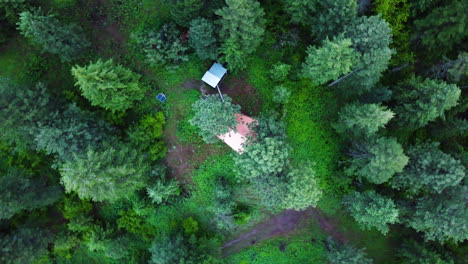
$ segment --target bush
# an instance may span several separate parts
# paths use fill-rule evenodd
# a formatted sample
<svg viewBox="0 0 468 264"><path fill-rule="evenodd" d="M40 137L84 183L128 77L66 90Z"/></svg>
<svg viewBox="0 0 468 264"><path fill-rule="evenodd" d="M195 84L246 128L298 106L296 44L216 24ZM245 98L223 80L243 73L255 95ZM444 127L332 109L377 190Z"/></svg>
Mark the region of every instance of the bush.
<svg viewBox="0 0 468 264"><path fill-rule="evenodd" d="M273 101L276 103L281 104L286 104L289 100L291 93L291 92L287 87L279 85L281 86L275 86L273 93L274 93L273 97Z"/></svg>
<svg viewBox="0 0 468 264"><path fill-rule="evenodd" d="M273 81L278 82L282 82L286 80L288 76L289 72L291 68L291 65L286 64L282 63L278 63L272 66L274 67L271 70L270 68L269 74Z"/></svg>

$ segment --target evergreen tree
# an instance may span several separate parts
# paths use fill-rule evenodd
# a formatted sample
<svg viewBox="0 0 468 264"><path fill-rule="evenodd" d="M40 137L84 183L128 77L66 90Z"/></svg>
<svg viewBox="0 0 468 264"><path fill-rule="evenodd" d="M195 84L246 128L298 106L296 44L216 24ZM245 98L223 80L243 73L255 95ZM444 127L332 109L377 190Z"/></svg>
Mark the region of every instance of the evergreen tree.
<svg viewBox="0 0 468 264"><path fill-rule="evenodd" d="M20 13L20 19L18 23L18 27L22 35L23 35L31 41L41 47L43 51L58 55L63 61L67 62L79 58L82 54L91 44L86 39L81 28L73 24L67 25L63 25L56 19L54 15L46 14L40 9L36 9L31 12L27 11Z"/></svg>
<svg viewBox="0 0 468 264"><path fill-rule="evenodd" d="M374 228L386 235L389 231L388 224L394 224L399 222L398 218L399 212L393 200L378 194L373 191L367 191L362 193L355 192L345 198L343 203L349 212L362 228L369 229Z"/></svg>
<svg viewBox="0 0 468 264"><path fill-rule="evenodd" d="M77 80L76 84L80 89L84 97L91 101L91 105L100 106L113 112L118 111L124 111L132 106L134 101L143 99L145 91L145 87L139 83L140 75L134 73L120 65L115 65L112 59L105 62L99 59L96 63L92 63L87 66L81 67L76 65L72 69L72 74Z"/></svg>
<svg viewBox="0 0 468 264"><path fill-rule="evenodd" d="M445 188L459 184L466 174L466 168L462 165L460 161L443 152L438 147L440 143L434 142L428 142L410 147L407 152L410 159L409 163L405 168L402 173L397 174L392 181L392 186L399 189L403 188L414 194L423 191L441 193Z"/></svg>
<svg viewBox="0 0 468 264"><path fill-rule="evenodd" d="M324 0L316 2L316 13L306 19L311 21L312 33L322 40L326 38L331 38L343 31L345 25L353 23L357 18L357 5L358 1L350 0Z"/></svg>
<svg viewBox="0 0 468 264"><path fill-rule="evenodd" d="M407 264L456 264L450 258L441 256L440 254L423 246L424 245L413 240L411 241L404 242L402 247L399 251L398 254L400 262L398 263Z"/></svg>
<svg viewBox="0 0 468 264"><path fill-rule="evenodd" d="M5 235L0 235L0 262L5 264L34 263L39 262L39 258L48 253L47 248L53 237L51 233L43 229L35 228L22 228Z"/></svg>
<svg viewBox="0 0 468 264"><path fill-rule="evenodd" d="M0 177L0 209L0 219L7 219L11 217L15 214L25 210L29 211L49 205L58 200L62 196L62 191L58 185L48 186L45 179L33 178L30 174L23 170L17 169L12 169Z"/></svg>
<svg viewBox="0 0 468 264"><path fill-rule="evenodd" d="M94 201L113 201L130 196L136 190L145 186L145 181L149 172L145 157L139 154L136 150L132 149L125 145L114 143L118 146L105 146L104 150L100 151L89 149L84 157L75 155L73 159L64 163L60 169L62 178L61 180L64 185L67 192L75 191L82 199L86 199L90 198Z"/></svg>
<svg viewBox="0 0 468 264"><path fill-rule="evenodd" d="M369 136L374 135L379 129L384 127L394 116L394 113L386 107L379 104L371 104L351 103L346 105L340 110L338 120L333 126L338 133L346 135L360 136L364 135Z"/></svg>
<svg viewBox="0 0 468 264"><path fill-rule="evenodd" d="M257 1L253 0L226 0L227 6L214 12L221 17L221 24L222 26L220 34L225 43L231 43L228 45L223 45L223 52L226 56L225 59L232 70L238 70L242 69L242 65L238 65L238 63L230 63L233 62L238 62L238 60L232 60L232 54L236 54L234 58L239 54L244 61L248 55L254 52L260 43L265 30L265 25L264 12ZM235 46L231 45L234 43L238 44Z"/></svg>
<svg viewBox="0 0 468 264"><path fill-rule="evenodd" d="M198 18L191 21L189 33L190 33L189 40L189 44L195 51L195 52L200 59L210 59L215 60L218 54L216 42L215 28L212 22L204 18Z"/></svg>
<svg viewBox="0 0 468 264"><path fill-rule="evenodd" d="M232 99L225 95L223 95L224 101L222 101L218 95L209 95L206 99L197 101L191 106L195 114L190 123L200 129L200 134L207 143L212 143L216 142L216 135L220 135L229 132L230 128L237 126L236 115L240 110L240 106L232 104Z"/></svg>
<svg viewBox="0 0 468 264"><path fill-rule="evenodd" d="M352 47L352 41L349 39L339 39L331 41L327 38L322 43L322 47L318 48L312 46L308 46L306 59L302 66L302 75L307 78L310 78L314 84L319 85L335 79L350 72L357 62L359 57L357 52Z"/></svg>
<svg viewBox="0 0 468 264"><path fill-rule="evenodd" d="M418 199L415 207L410 210L415 213L409 217L407 225L419 232L423 232L426 239L439 241L441 243L445 243L449 241L456 243L461 242L468 239L468 229L466 223L468 216L468 208L467 204L468 198L468 191L466 185L449 188L440 194L425 197Z"/></svg>
<svg viewBox="0 0 468 264"><path fill-rule="evenodd" d="M360 178L365 178L372 183L379 184L386 182L395 174L401 172L408 162L408 157L404 154L403 149L396 139L392 138L381 137L376 139L370 139L365 143L355 143L348 153L351 158L349 166L345 169L345 173L349 175L356 175Z"/></svg>
<svg viewBox="0 0 468 264"><path fill-rule="evenodd" d="M169 6L169 10L173 20L180 26L188 27L191 20L200 15L204 2L203 0L169 0L168 2Z"/></svg>
<svg viewBox="0 0 468 264"><path fill-rule="evenodd" d="M462 91L455 84L448 84L442 81L437 80L425 79L413 76L411 79L400 83L395 87L395 99L398 103L395 108L399 123L403 126L415 129L423 127L429 122L434 120L439 117L443 116L444 112L456 105Z"/></svg>
<svg viewBox="0 0 468 264"><path fill-rule="evenodd" d="M319 185L316 178L314 169L313 171L310 165L297 168L294 168L289 171L287 175L288 180L287 184L288 190L285 196L284 201L284 208L288 209L301 210L305 210L310 206L315 207L322 195L322 190Z"/></svg>
<svg viewBox="0 0 468 264"><path fill-rule="evenodd" d="M463 52L459 54L457 59L452 60L444 58L442 62L436 65L431 68L428 74L431 78L436 79L440 79L452 83L466 84L468 80L468 52Z"/></svg>
<svg viewBox="0 0 468 264"><path fill-rule="evenodd" d="M364 249L359 249L355 248L349 244L341 245L334 241L329 237L327 241L327 249L328 247L327 258L330 264L371 264L374 262L366 256L368 255L364 251Z"/></svg>
<svg viewBox="0 0 468 264"><path fill-rule="evenodd" d="M310 16L311 18L312 14L316 11L316 1L306 0L284 0L284 11L290 15L291 17L291 21L294 23L304 25L310 25L311 23Z"/></svg>

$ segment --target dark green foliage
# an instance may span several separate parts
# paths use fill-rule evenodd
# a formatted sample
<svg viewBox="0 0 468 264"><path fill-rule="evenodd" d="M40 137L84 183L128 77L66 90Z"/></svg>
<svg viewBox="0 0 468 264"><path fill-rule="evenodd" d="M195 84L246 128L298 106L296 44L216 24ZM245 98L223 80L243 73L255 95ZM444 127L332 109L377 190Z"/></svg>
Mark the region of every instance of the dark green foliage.
<svg viewBox="0 0 468 264"><path fill-rule="evenodd" d="M278 63L278 64L273 65L273 67L269 72L270 77L276 82L282 82L286 80L291 69L291 65L282 63Z"/></svg>
<svg viewBox="0 0 468 264"><path fill-rule="evenodd" d="M151 174L158 178L155 183L151 186L146 188L147 193L152 202L156 204L159 204L167 200L172 196L179 195L181 191L179 187L179 183L174 179L166 179L166 167L158 167L152 170Z"/></svg>
<svg viewBox="0 0 468 264"><path fill-rule="evenodd" d="M307 0L283 0L284 4L284 8L285 12L289 14L291 17L291 21L298 24L306 25L310 25L310 15L316 11L316 5L317 1Z"/></svg>
<svg viewBox="0 0 468 264"><path fill-rule="evenodd" d="M366 256L368 255L364 251L364 249L358 249L348 244L341 245L337 242L332 240L331 238L328 238L327 243L329 251L327 253L327 258L330 264L371 264L374 262Z"/></svg>
<svg viewBox="0 0 468 264"><path fill-rule="evenodd" d="M89 149L84 157L75 155L71 160L64 163L60 170L62 177L62 182L68 192L75 191L82 199L86 199L90 198L94 201L115 201L129 196L136 190L145 186L145 182L149 169L144 156L140 155L135 149L131 149L127 146L121 143L114 143L113 146L105 145L104 150L99 150Z"/></svg>
<svg viewBox="0 0 468 264"><path fill-rule="evenodd" d="M402 264L455 264L450 258L441 256L440 254L433 250L431 250L424 246L424 244L417 242L413 240L412 241L408 241L404 243L398 254Z"/></svg>
<svg viewBox="0 0 468 264"><path fill-rule="evenodd" d="M394 174L401 172L408 162L408 157L404 154L403 149L395 138L380 137L375 139L369 139L364 142L356 141L351 148L348 153L351 158L349 166L345 169L345 173L349 175L357 175L360 179L364 178L373 183L380 184L387 182Z"/></svg>
<svg viewBox="0 0 468 264"><path fill-rule="evenodd" d="M214 24L210 21L204 18L198 18L190 21L189 38L189 44L195 51L195 52L200 59L207 59L216 60L218 53L216 41L215 28Z"/></svg>
<svg viewBox="0 0 468 264"><path fill-rule="evenodd" d="M424 237L428 240L435 240L441 243L452 242L457 243L462 241L468 239L468 231L466 227L466 220L468 216L467 202L468 198L468 191L466 185L449 188L440 194L425 197L418 199L415 208L411 208L414 213L409 217L407 225L419 232L424 232Z"/></svg>
<svg viewBox="0 0 468 264"><path fill-rule="evenodd" d="M162 139L163 135L163 128L166 121L163 112L158 112L152 115L147 115L141 118L137 126L131 127L127 133L131 143L135 146L142 151L147 152L151 160L157 160L165 156L166 152L166 148L165 143Z"/></svg>
<svg viewBox="0 0 468 264"><path fill-rule="evenodd" d="M166 2L168 2L170 13L172 18L177 24L181 26L188 27L190 23L190 21L199 15L203 7L204 1L202 0L170 0Z"/></svg>
<svg viewBox="0 0 468 264"><path fill-rule="evenodd" d="M90 45L83 34L81 28L73 24L63 25L56 19L54 15L46 14L40 9L36 9L31 12L27 11L20 13L20 20L18 23L18 28L23 35L34 43L41 47L43 51L58 55L61 59L63 61L67 62L79 58Z"/></svg>
<svg viewBox="0 0 468 264"><path fill-rule="evenodd" d="M222 48L222 52L226 55L224 59L228 64L231 71L240 70L244 68L238 61L248 59L248 55L254 52L261 42L265 29L264 12L257 1L247 0L226 0L226 6L216 11L216 15L221 16L221 24L222 26L220 34L225 43Z"/></svg>
<svg viewBox="0 0 468 264"><path fill-rule="evenodd" d="M32 178L31 174L23 170L16 169L12 169L0 176L0 209L0 219L7 219L11 217L15 214L24 211L31 211L35 209L47 206L58 200L62 194L61 188L57 185L48 186L44 178Z"/></svg>
<svg viewBox="0 0 468 264"><path fill-rule="evenodd" d="M43 255L47 254L47 249L48 245L52 240L52 234L44 229L34 228L22 228L5 235L0 235L0 262L6 264L33 263L38 260Z"/></svg>
<svg viewBox="0 0 468 264"><path fill-rule="evenodd" d="M311 22L311 26L313 34L319 39L322 40L327 38L331 38L342 32L344 27L349 24L352 24L357 17L357 5L358 1L350 0L323 0L321 1L317 1L316 8L317 12L312 16L308 18Z"/></svg>
<svg viewBox="0 0 468 264"><path fill-rule="evenodd" d="M281 104L285 104L288 102L291 95L291 91L286 87L281 85L277 86L275 86L273 92L274 94L272 100L276 103Z"/></svg>
<svg viewBox="0 0 468 264"><path fill-rule="evenodd" d="M197 252L197 244L191 244L190 241L196 242L196 238L192 236L190 240L185 237L180 233L177 233L172 235L164 235L161 237L156 237L149 249L151 256L149 263L154 264L195 264L202 260L203 255L197 255L201 252Z"/></svg>
<svg viewBox="0 0 468 264"><path fill-rule="evenodd" d="M146 90L144 86L139 83L140 75L133 72L120 65L115 65L112 59L105 61L100 60L83 67L77 65L72 68L72 73L76 80L76 84L80 89L84 97L91 101L91 105L100 106L113 112L124 111L132 106L135 101L142 99Z"/></svg>
<svg viewBox="0 0 468 264"><path fill-rule="evenodd" d="M437 118L443 116L444 112L456 105L462 91L455 84L448 84L443 81L427 79L413 76L411 79L400 83L395 87L395 99L399 104L394 108L400 124L408 128L416 129L425 126L428 122L433 121Z"/></svg>
<svg viewBox="0 0 468 264"><path fill-rule="evenodd" d="M373 191L362 192L364 193L355 192L345 198L343 202L344 205L353 217L363 229L370 229L374 227L383 234L387 234L389 230L388 225L398 223L399 212L393 200L384 196L378 194Z"/></svg>
<svg viewBox="0 0 468 264"><path fill-rule="evenodd" d="M187 61L189 57L185 54L188 48L181 40L181 33L173 23L169 23L163 25L159 31L152 29L140 31L132 34L131 37L137 44L137 49L142 51L145 55L146 61L149 65L157 67L167 65L174 67L182 62Z"/></svg>
<svg viewBox="0 0 468 264"><path fill-rule="evenodd" d="M458 83L465 84L468 80L468 52L463 52L459 54L457 59L451 60L446 58L440 63L436 65L431 68L429 74L431 78L444 80L450 83Z"/></svg>
<svg viewBox="0 0 468 264"><path fill-rule="evenodd" d="M201 99L195 102L192 106L195 116L189 121L193 126L197 126L200 130L200 136L208 143L213 143L217 141L216 135L226 134L231 128L237 126L236 114L240 112L240 106L232 104L232 99L225 95L223 95L224 101L222 101L219 95L210 95L205 99Z"/></svg>
<svg viewBox="0 0 468 264"><path fill-rule="evenodd" d="M441 193L445 188L459 184L466 174L466 168L462 165L460 161L454 158L450 155L443 152L439 149L439 143L435 142L428 142L421 144L415 145L409 148L407 152L410 159L409 163L405 168L402 173L397 174L392 181L392 186L399 189L405 189L414 194L422 191L436 193Z"/></svg>

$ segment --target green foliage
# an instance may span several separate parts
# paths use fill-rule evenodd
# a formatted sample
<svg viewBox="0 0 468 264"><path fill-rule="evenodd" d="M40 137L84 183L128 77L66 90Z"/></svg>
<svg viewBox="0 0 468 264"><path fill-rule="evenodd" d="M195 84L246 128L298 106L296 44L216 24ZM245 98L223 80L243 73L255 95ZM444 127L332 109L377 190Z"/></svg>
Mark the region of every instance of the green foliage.
<svg viewBox="0 0 468 264"><path fill-rule="evenodd" d="M58 185L48 186L44 179L36 178L32 178L30 174L26 171L17 169L12 169L0 176L0 206L3 210L0 210L0 219L6 219L10 218L14 215L25 210L29 211L50 205L59 199L63 193Z"/></svg>
<svg viewBox="0 0 468 264"><path fill-rule="evenodd" d="M394 224L399 222L398 218L399 212L393 200L384 196L378 194L373 191L367 191L362 193L355 192L345 198L346 199L342 202L350 213L362 228L368 229L375 228L384 234L387 234L389 230L388 224Z"/></svg>
<svg viewBox="0 0 468 264"><path fill-rule="evenodd" d="M149 250L152 256L149 263L154 264L176 264L193 263L190 257L189 249L186 244L185 238L179 233L172 236L168 235L164 235L159 238L155 238Z"/></svg>
<svg viewBox="0 0 468 264"><path fill-rule="evenodd" d="M182 227L184 230L185 234L196 234L199 229L199 227L198 222L191 217L188 217L182 221Z"/></svg>
<svg viewBox="0 0 468 264"><path fill-rule="evenodd" d="M37 260L43 255L47 253L48 244L52 241L52 234L44 229L34 228L21 228L6 235L0 236L0 246L2 254L0 254L0 259L1 263L9 264L26 263L32 263Z"/></svg>
<svg viewBox="0 0 468 264"><path fill-rule="evenodd" d="M157 229L152 225L147 222L146 216L140 215L134 210L130 210L126 211L122 210L119 212L120 216L116 222L119 229L125 228L128 232L139 235L147 241L151 241L154 236L157 232Z"/></svg>
<svg viewBox="0 0 468 264"><path fill-rule="evenodd" d="M268 73L273 80L273 81L278 82L282 82L286 80L291 69L291 65L283 63L278 63L274 65L273 66Z"/></svg>
<svg viewBox="0 0 468 264"><path fill-rule="evenodd" d="M130 195L136 190L144 186L149 168L144 156L140 155L135 149L131 149L127 146L120 143L120 145L106 146L104 150L97 150L89 149L84 157L75 155L72 160L65 162L60 169L63 183L67 192L75 191L83 200L89 198L95 201L115 201Z"/></svg>
<svg viewBox="0 0 468 264"><path fill-rule="evenodd" d="M419 232L423 232L426 240L434 240L443 243L450 242L457 243L468 239L468 232L466 228L466 219L468 215L468 210L466 205L467 197L467 186L458 186L450 188L440 194L432 196L428 196L418 199L415 208L411 208L411 212L415 212L409 217L407 225Z"/></svg>
<svg viewBox="0 0 468 264"><path fill-rule="evenodd" d="M67 25L63 25L56 19L54 15L46 14L40 9L35 9L31 12L27 11L20 13L20 20L18 23L18 27L22 35L23 35L31 41L41 47L43 51L58 55L62 61L66 62L74 60L80 57L82 54L90 45L83 34L81 28L73 24Z"/></svg>
<svg viewBox="0 0 468 264"><path fill-rule="evenodd" d="M168 199L172 196L178 195L180 194L180 190L179 185L176 180L170 180L166 182L164 182L160 180L156 182L153 186L149 187L147 187L147 193L153 203L158 204L159 204Z"/></svg>
<svg viewBox="0 0 468 264"><path fill-rule="evenodd" d="M352 43L351 39L338 39L331 42L327 37L322 43L322 47L318 48L312 46L308 46L306 59L302 66L302 75L306 78L310 78L314 84L319 85L335 79L350 72L358 61L358 54L352 47Z"/></svg>
<svg viewBox="0 0 468 264"><path fill-rule="evenodd" d="M397 115L400 125L403 125L408 128L413 129L424 127L428 122L433 121L437 118L443 116L444 112L456 105L462 91L454 84L448 84L442 81L437 80L425 79L413 76L411 79L400 83L395 87L395 99L398 103L394 109Z"/></svg>
<svg viewBox="0 0 468 264"><path fill-rule="evenodd" d="M203 7L204 1L202 0L169 0L168 2L170 13L172 18L178 25L186 27L189 26L191 20L199 16Z"/></svg>
<svg viewBox="0 0 468 264"><path fill-rule="evenodd" d="M189 37L189 44L195 51L198 57L203 60L206 59L211 59L213 60L217 58L218 52L216 42L215 28L214 24L210 21L204 18L196 18L190 22Z"/></svg>
<svg viewBox="0 0 468 264"><path fill-rule="evenodd" d="M448 82L453 83L466 83L468 80L468 52L463 52L459 54L457 59L452 60L444 58L442 62L438 64L433 66L430 70L429 74L431 78L437 79L441 79Z"/></svg>
<svg viewBox="0 0 468 264"><path fill-rule="evenodd" d="M315 172L310 165L291 169L288 173L288 191L285 196L284 201L284 208L298 210L305 210L310 206L315 207L317 203L322 196L322 190L318 184L316 179Z"/></svg>
<svg viewBox="0 0 468 264"><path fill-rule="evenodd" d="M240 112L240 106L232 104L232 99L225 95L223 95L224 101L220 99L219 95L210 95L205 99L201 99L195 102L192 106L195 116L189 121L193 126L197 126L200 130L200 136L208 143L213 143L217 141L216 135L219 135L227 133L231 127L237 127L236 114Z"/></svg>
<svg viewBox="0 0 468 264"><path fill-rule="evenodd" d="M306 0L285 0L284 3L284 11L290 15L291 17L291 21L295 23L305 25L309 25L310 23L310 15L316 11L316 1Z"/></svg>
<svg viewBox="0 0 468 264"><path fill-rule="evenodd" d="M350 103L346 105L340 110L338 120L333 126L339 134L358 136L372 136L381 128L382 128L394 117L394 113L386 107L379 104L363 104L355 102L356 103Z"/></svg>
<svg viewBox="0 0 468 264"><path fill-rule="evenodd" d="M166 122L163 112L157 112L156 114L148 115L142 117L137 126L131 127L127 132L130 142L140 150L148 153L151 160L157 160L165 156L166 152L166 148L165 143L162 139L163 135L163 129Z"/></svg>
<svg viewBox="0 0 468 264"><path fill-rule="evenodd" d="M328 253L327 252L327 257L328 261L332 264L371 264L374 262L366 256L368 255L364 251L364 249L359 249L355 248L349 244L341 245L329 238L327 241L330 249Z"/></svg>
<svg viewBox="0 0 468 264"><path fill-rule="evenodd" d="M89 214L92 210L93 206L89 200L83 200L79 199L76 195L72 195L70 196L66 196L64 201L63 214L64 218L68 219L72 219L75 218Z"/></svg>
<svg viewBox="0 0 468 264"><path fill-rule="evenodd" d="M422 244L412 240L413 241L408 241L404 243L398 254L400 258L402 264L454 264L453 260L447 257L443 257L435 251L429 249Z"/></svg>
<svg viewBox="0 0 468 264"><path fill-rule="evenodd" d="M286 87L281 85L277 86L275 86L273 92L274 94L272 100L273 98L273 102L280 104L285 104L288 102L291 95L291 91Z"/></svg>
<svg viewBox="0 0 468 264"><path fill-rule="evenodd" d="M352 24L357 18L357 1L351 0L324 0L320 1L317 1L316 8L317 12L309 18L312 26L312 33L322 40L327 38L331 38L338 34L342 32L345 25Z"/></svg>
<svg viewBox="0 0 468 264"><path fill-rule="evenodd" d="M139 83L140 75L132 72L120 65L115 65L112 59L105 61L100 60L87 66L81 67L77 65L72 68L72 73L77 81L76 84L80 89L82 93L93 105L102 107L113 112L120 111L124 111L132 106L134 102L143 98L146 89L143 85Z"/></svg>
<svg viewBox="0 0 468 264"><path fill-rule="evenodd" d="M227 6L214 12L219 16L221 16L221 24L222 26L220 34L225 43L222 48L222 52L226 55L225 60L228 64L231 71L243 69L239 61L247 59L249 54L254 52L261 42L265 29L265 25L264 12L260 5L257 1L245 0L226 0L226 4Z"/></svg>
<svg viewBox="0 0 468 264"><path fill-rule="evenodd" d="M357 142L353 145L348 154L351 158L349 166L345 169L345 173L349 175L357 175L360 179L365 178L369 181L376 184L381 184L386 182L395 174L403 171L404 167L408 164L408 157L404 154L403 149L395 138L380 137L376 139L370 139L363 143Z"/></svg>
<svg viewBox="0 0 468 264"><path fill-rule="evenodd" d="M150 29L137 32L132 34L131 37L137 45L137 49L142 51L145 55L146 61L149 65L156 67L167 65L169 64L173 67L177 64L179 64L188 60L188 56L186 54L188 47L181 40L181 33L173 23L163 24L161 29L158 31Z"/></svg>
<svg viewBox="0 0 468 264"><path fill-rule="evenodd" d="M462 165L460 161L454 158L450 155L443 152L439 149L439 143L435 142L426 142L426 143L415 145L409 148L407 152L410 160L409 164L405 168L402 173L397 174L392 181L392 187L400 189L405 189L414 194L424 191L435 193L441 193L445 188L457 185L466 175L466 168Z"/></svg>

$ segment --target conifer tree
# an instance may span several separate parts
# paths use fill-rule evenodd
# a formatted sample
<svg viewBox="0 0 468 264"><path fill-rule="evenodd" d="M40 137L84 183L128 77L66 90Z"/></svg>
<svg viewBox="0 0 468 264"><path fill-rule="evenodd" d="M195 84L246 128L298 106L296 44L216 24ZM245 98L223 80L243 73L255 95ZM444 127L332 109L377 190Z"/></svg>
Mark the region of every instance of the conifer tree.
<svg viewBox="0 0 468 264"><path fill-rule="evenodd" d="M366 253L365 253L364 249L358 249L354 247L349 244L340 245L340 244L329 237L327 240L327 246L328 250L327 255L327 260L332 264L371 264L374 262L368 258Z"/></svg>
<svg viewBox="0 0 468 264"><path fill-rule="evenodd" d="M43 51L58 55L63 61L67 62L79 58L82 54L90 45L89 41L86 40L81 28L73 24L63 25L56 19L54 15L46 14L40 9L35 9L31 12L27 11L20 13L18 27L21 33L32 42L41 47Z"/></svg>
<svg viewBox="0 0 468 264"><path fill-rule="evenodd" d="M400 263L405 264L456 264L449 257L443 256L437 252L426 247L423 244L413 240L409 241L405 241L402 246L398 253Z"/></svg>
<svg viewBox="0 0 468 264"><path fill-rule="evenodd" d="M287 184L288 190L285 195L283 207L287 209L301 210L305 210L310 206L315 207L317 203L322 196L322 190L319 185L317 180L315 171L312 169L311 165L290 169L287 175Z"/></svg>
<svg viewBox="0 0 468 264"><path fill-rule="evenodd" d="M0 262L6 264L31 263L40 262L40 257L48 253L47 249L48 245L53 239L52 233L42 228L28 228L24 227L0 237Z"/></svg>
<svg viewBox="0 0 468 264"><path fill-rule="evenodd" d="M358 10L357 5L358 1L350 0L322 0L320 1L316 1L316 12L311 16L305 19L311 20L311 25L312 31L318 38L322 40L326 38L331 38L343 31L344 26L353 23L357 18L357 12Z"/></svg>
<svg viewBox="0 0 468 264"><path fill-rule="evenodd" d="M185 27L189 27L190 21L199 15L203 7L204 1L202 0L169 0L168 2L169 6L169 10L173 20L179 25Z"/></svg>
<svg viewBox="0 0 468 264"><path fill-rule="evenodd" d="M115 65L112 59L105 61L99 59L96 63L92 63L87 66L82 67L77 65L72 68L72 73L77 81L76 84L80 89L82 93L93 105L102 107L113 112L126 110L132 106L134 102L143 98L145 91L145 87L139 83L140 75L132 72L120 65Z"/></svg>
<svg viewBox="0 0 468 264"><path fill-rule="evenodd" d="M198 18L191 21L189 33L190 33L189 40L189 44L195 51L195 52L200 59L211 59L213 60L217 58L217 52L218 54L216 43L215 28L212 22L204 18Z"/></svg>
<svg viewBox="0 0 468 264"><path fill-rule="evenodd" d="M289 14L291 17L291 21L294 23L304 25L310 25L311 23L310 18L315 11L316 9L316 1L306 0L284 0L284 8L285 12Z"/></svg>

